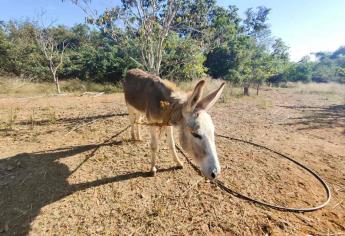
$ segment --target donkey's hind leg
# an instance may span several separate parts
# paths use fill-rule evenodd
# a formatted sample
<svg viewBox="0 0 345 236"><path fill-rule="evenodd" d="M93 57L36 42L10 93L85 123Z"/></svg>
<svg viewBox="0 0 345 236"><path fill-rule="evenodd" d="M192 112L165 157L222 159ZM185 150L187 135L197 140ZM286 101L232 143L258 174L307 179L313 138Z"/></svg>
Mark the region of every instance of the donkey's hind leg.
<svg viewBox="0 0 345 236"><path fill-rule="evenodd" d="M131 138L132 140L136 140L136 130L137 126L136 122L137 123L136 119L137 115L135 109L128 104L127 103L127 107L128 111L131 124Z"/></svg>
<svg viewBox="0 0 345 236"><path fill-rule="evenodd" d="M183 168L183 162L179 159L177 154L176 151L175 145L173 132L173 128L172 126L168 126L166 129L167 135L167 140L168 144L173 156L174 160L178 167Z"/></svg>

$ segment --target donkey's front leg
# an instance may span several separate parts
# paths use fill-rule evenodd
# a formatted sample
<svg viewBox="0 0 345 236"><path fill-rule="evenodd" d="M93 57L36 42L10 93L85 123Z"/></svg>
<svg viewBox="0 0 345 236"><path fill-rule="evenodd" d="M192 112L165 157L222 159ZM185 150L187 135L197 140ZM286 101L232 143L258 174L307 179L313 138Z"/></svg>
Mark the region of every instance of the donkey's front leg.
<svg viewBox="0 0 345 236"><path fill-rule="evenodd" d="M139 114L138 113L136 120L137 124L136 129L136 138L138 141L142 141L141 134L141 125L140 125L142 121L142 116Z"/></svg>
<svg viewBox="0 0 345 236"><path fill-rule="evenodd" d="M183 168L183 164L179 158L178 157L176 151L175 145L173 132L173 128L172 126L168 126L166 129L167 133L167 140L171 151L173 156L174 160L178 167Z"/></svg>
<svg viewBox="0 0 345 236"><path fill-rule="evenodd" d="M129 117L130 115L131 130L131 138L133 141L136 140L135 133L136 126L135 121L136 121L135 118L135 114L131 114L130 112Z"/></svg>
<svg viewBox="0 0 345 236"><path fill-rule="evenodd" d="M157 171L156 166L156 158L158 150L158 143L157 132L157 128L153 126L150 127L151 145L150 143L151 151L151 168L151 172L153 176L155 176Z"/></svg>

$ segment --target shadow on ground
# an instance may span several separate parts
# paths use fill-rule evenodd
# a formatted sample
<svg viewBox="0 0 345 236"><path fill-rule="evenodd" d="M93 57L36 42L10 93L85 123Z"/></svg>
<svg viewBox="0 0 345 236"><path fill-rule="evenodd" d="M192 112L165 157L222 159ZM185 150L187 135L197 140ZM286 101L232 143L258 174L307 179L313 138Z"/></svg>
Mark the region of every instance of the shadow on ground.
<svg viewBox="0 0 345 236"><path fill-rule="evenodd" d="M140 171L119 175L94 181L70 185L67 180L70 175L94 154L97 149L103 146L116 145L121 145L123 141L108 141L98 144L91 144L38 152L28 153L22 153L0 160L0 235L25 235L29 233L30 229L30 224L39 213L41 208L45 206L61 199L75 192L102 185L117 182L124 181L140 177L149 177L151 173ZM82 163L76 169L71 170L65 165L58 162L59 159L70 157L85 152L90 152ZM170 168L168 169L160 169L159 172L173 171L177 168Z"/></svg>
<svg viewBox="0 0 345 236"><path fill-rule="evenodd" d="M330 128L334 128L339 127L344 128L345 126L345 105L332 105L327 107L307 106L280 106L289 109L295 109L303 112L305 115L301 117L294 118L290 118L290 122L283 124L286 125L304 125L298 129L302 130L311 129ZM345 135L345 128L343 134Z"/></svg>

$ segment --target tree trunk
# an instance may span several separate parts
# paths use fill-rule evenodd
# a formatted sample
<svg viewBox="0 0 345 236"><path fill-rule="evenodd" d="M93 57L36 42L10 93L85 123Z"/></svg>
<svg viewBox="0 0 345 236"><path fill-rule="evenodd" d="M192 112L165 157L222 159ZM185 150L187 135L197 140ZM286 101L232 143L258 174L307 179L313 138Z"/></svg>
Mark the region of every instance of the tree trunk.
<svg viewBox="0 0 345 236"><path fill-rule="evenodd" d="M249 96L249 85L244 85L244 91L243 89L244 93L244 96Z"/></svg>
<svg viewBox="0 0 345 236"><path fill-rule="evenodd" d="M58 76L57 78L54 74L54 80L56 87L57 93L60 94L61 93L59 83L59 81Z"/></svg>
<svg viewBox="0 0 345 236"><path fill-rule="evenodd" d="M59 94L61 93L58 79L55 83L58 95Z"/></svg>
<svg viewBox="0 0 345 236"><path fill-rule="evenodd" d="M260 84L258 82L256 90L256 95L259 95Z"/></svg>

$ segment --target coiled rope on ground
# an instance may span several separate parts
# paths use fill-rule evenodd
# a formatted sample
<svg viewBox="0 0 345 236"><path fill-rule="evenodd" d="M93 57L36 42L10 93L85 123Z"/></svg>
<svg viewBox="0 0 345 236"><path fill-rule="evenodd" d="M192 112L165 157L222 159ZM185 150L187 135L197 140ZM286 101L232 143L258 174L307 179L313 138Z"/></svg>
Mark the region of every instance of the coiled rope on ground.
<svg viewBox="0 0 345 236"><path fill-rule="evenodd" d="M231 189L225 185L222 181L215 179L217 180L211 181L217 186L224 191L237 197L251 202L255 204L261 205L270 208L281 211L294 212L309 212L318 210L326 206L330 202L331 196L331 192L329 187L325 180L321 179L323 178L313 170L305 165L284 154L262 145L253 142L240 139L220 134L216 134L217 137L225 138L226 139L244 143L249 144L253 146L267 150L280 156L295 164L303 169L309 173L319 181L324 188L326 195L326 197L323 203L317 206L300 208L288 207L281 206L270 203L250 197L244 194ZM176 147L185 158L195 171L202 175L200 169L190 160L182 149L177 144Z"/></svg>

